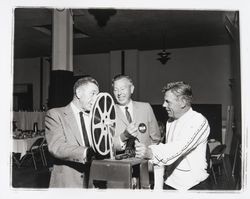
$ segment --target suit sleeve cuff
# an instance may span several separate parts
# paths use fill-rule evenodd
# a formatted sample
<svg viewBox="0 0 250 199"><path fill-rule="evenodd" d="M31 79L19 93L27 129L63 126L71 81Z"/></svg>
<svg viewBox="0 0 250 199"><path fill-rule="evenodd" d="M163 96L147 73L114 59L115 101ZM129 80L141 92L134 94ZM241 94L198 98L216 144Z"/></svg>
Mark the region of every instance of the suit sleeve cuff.
<svg viewBox="0 0 250 199"><path fill-rule="evenodd" d="M124 140L123 142L120 136L119 138L119 143L121 147L121 150L124 150L126 146L126 142ZM121 135L122 135L122 134L121 133Z"/></svg>
<svg viewBox="0 0 250 199"><path fill-rule="evenodd" d="M120 140L121 142L125 142L127 139L127 138L124 133L124 131L121 135L120 133Z"/></svg>
<svg viewBox="0 0 250 199"><path fill-rule="evenodd" d="M83 156L83 163L86 163L87 161L87 152L88 148L87 147L84 151Z"/></svg>
<svg viewBox="0 0 250 199"><path fill-rule="evenodd" d="M162 161L161 157L160 157L157 155L158 153L157 154L158 150L158 145L150 145L149 148L150 148L152 152L152 156L151 160L154 165L164 166L162 165L164 165Z"/></svg>
<svg viewBox="0 0 250 199"><path fill-rule="evenodd" d="M134 137L126 130L124 132L120 134L120 138L122 142L124 142L130 138Z"/></svg>

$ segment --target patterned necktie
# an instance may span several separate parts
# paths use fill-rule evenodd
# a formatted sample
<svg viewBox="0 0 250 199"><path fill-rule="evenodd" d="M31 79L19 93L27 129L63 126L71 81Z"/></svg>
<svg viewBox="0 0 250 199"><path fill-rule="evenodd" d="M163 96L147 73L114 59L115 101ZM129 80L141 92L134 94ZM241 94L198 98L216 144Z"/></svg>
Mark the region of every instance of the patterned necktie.
<svg viewBox="0 0 250 199"><path fill-rule="evenodd" d="M127 140L126 148L125 149L125 153L130 155L128 156L130 157L135 157L135 139L137 139L133 136L131 137ZM130 114L128 110L128 107L125 107L125 112L128 122L131 123L132 121L132 119Z"/></svg>
<svg viewBox="0 0 250 199"><path fill-rule="evenodd" d="M82 128L82 132L85 144L86 147L90 147L90 146L87 133L85 126L83 115L83 112L79 112L81 123Z"/></svg>
<svg viewBox="0 0 250 199"><path fill-rule="evenodd" d="M125 108L125 112L128 122L131 123L132 121L131 115L130 114L128 110L128 109L127 105Z"/></svg>
<svg viewBox="0 0 250 199"><path fill-rule="evenodd" d="M129 157L135 157L135 137L133 137L128 139L127 144L125 150L125 154L129 154ZM135 189L139 184L139 179L135 178L137 177L132 177L132 188ZM128 122L131 123L132 121L131 115L130 114L128 110L128 109L127 105L125 108L125 112Z"/></svg>

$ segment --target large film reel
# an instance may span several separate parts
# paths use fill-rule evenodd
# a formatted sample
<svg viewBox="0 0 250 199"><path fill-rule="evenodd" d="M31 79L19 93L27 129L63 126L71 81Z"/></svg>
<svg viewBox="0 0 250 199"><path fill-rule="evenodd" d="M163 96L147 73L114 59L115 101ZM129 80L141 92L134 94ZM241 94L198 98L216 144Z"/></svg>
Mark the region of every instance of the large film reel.
<svg viewBox="0 0 250 199"><path fill-rule="evenodd" d="M110 94L106 93L99 93L93 107L92 112L93 114L91 122L91 132L94 150L100 155L102 156L106 156L110 153L110 158L114 158L113 151L113 137L115 133L115 105L113 99Z"/></svg>

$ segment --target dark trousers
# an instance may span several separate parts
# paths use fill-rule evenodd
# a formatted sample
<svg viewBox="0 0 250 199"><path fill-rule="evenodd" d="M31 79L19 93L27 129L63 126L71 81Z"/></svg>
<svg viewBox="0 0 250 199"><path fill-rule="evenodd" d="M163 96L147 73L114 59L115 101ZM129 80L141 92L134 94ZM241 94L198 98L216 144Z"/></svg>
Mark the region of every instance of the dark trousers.
<svg viewBox="0 0 250 199"><path fill-rule="evenodd" d="M188 190L210 190L212 189L212 185L210 180L209 177L207 179L203 181L191 188ZM164 182L163 189L166 190L176 190L176 189L168 185L167 186Z"/></svg>

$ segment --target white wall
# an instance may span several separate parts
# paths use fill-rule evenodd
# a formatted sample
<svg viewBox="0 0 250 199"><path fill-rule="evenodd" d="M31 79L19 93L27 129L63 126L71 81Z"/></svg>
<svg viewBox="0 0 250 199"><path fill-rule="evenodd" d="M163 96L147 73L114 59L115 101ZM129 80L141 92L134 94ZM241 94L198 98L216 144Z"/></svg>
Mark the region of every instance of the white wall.
<svg viewBox="0 0 250 199"><path fill-rule="evenodd" d="M203 104L222 104L222 116L224 120L226 116L226 107L231 104L231 93L229 85L228 87L230 75L230 47L226 45L224 46L219 46L201 47L178 49L173 49L167 50L173 54L170 55L171 59L164 66L157 60L156 61L158 51L144 51L140 52L139 66L140 92L140 100L150 101L153 104L161 104L163 101L163 97L161 90L166 83L172 81L185 81L192 85L194 97L194 103Z"/></svg>
<svg viewBox="0 0 250 199"><path fill-rule="evenodd" d="M163 100L162 88L167 82L180 80L190 83L193 88L194 98L194 103L203 104L222 104L222 119L226 120L226 107L231 104L231 93L228 80L231 76L230 65L230 47L227 45L221 45L219 46L200 47L177 49L173 49L167 50L172 53L171 58L164 66L157 60L157 53L161 50L145 51L129 50L125 51L125 71L128 71L128 62L133 75L137 77L135 81L137 99L143 101L147 101L153 104L162 104ZM113 71L120 72L121 62L119 61L121 58L119 51L109 53L82 55L74 56L74 75L90 75L97 79L100 85L100 90L104 92L112 92L111 85L111 80L115 74ZM32 83L34 95L34 108L39 107L40 93L40 87L39 70L40 58L15 60L15 83Z"/></svg>
<svg viewBox="0 0 250 199"><path fill-rule="evenodd" d="M74 56L73 60L74 66L74 75L90 75L95 78L98 82L100 86L100 90L104 92L105 90L106 92L110 90L111 79L110 74L110 63L109 54L91 54L89 55L82 55Z"/></svg>
<svg viewBox="0 0 250 199"><path fill-rule="evenodd" d="M40 109L40 58L31 58L29 59L15 59L14 62L14 80L13 80L15 84L27 84L29 83L33 85L33 108L37 110Z"/></svg>
<svg viewBox="0 0 250 199"><path fill-rule="evenodd" d="M222 117L224 121L226 118L226 109L228 105L231 105L231 94L230 87L228 86L231 75L230 68L230 47L227 45L222 45L218 46L198 47L189 48L175 49L167 50L172 53L170 54L171 59L163 66L157 59L159 50L147 51L125 50L125 72L132 71L130 72L134 77L136 76L135 84L136 94L135 98L142 101L147 101L153 104L162 104L163 100L162 88L167 82L174 81L186 81L192 85L194 96L194 103L201 104L222 104ZM121 68L119 51L116 51L114 56L114 52L104 54L92 55L83 55L77 56L73 59L78 63L74 65L74 73L79 75L88 74L94 76L99 82L104 91L113 92L110 89L111 80L114 74L114 66L113 62L117 64L117 68ZM110 70L110 65L112 66Z"/></svg>

